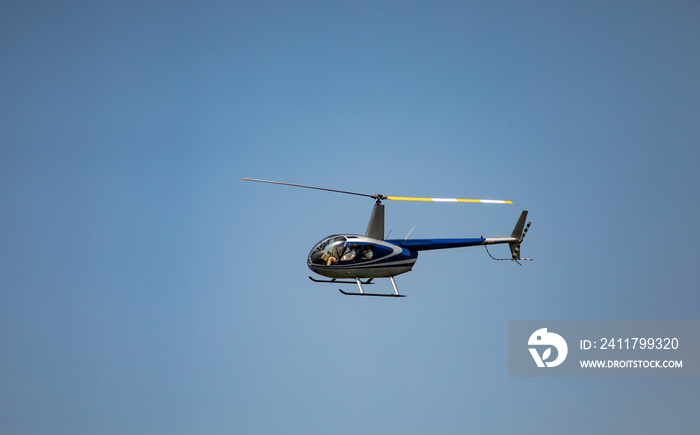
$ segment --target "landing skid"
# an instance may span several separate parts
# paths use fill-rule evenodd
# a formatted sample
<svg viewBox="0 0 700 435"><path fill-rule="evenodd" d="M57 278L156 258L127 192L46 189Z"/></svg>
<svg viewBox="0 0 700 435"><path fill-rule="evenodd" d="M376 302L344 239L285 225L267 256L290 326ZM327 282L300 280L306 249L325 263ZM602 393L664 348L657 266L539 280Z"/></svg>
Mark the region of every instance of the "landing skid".
<svg viewBox="0 0 700 435"><path fill-rule="evenodd" d="M322 280L316 279L310 276L309 275L309 280L310 278L313 282L320 283L331 283L350 284L354 284L357 282L355 281L346 281L338 280L334 278L330 280ZM366 281L361 283L365 285L373 284L375 283L371 282L374 278L371 278Z"/></svg>
<svg viewBox="0 0 700 435"><path fill-rule="evenodd" d="M347 295L367 296L386 297L404 297L407 295L400 295L393 276L389 277L391 281L394 292L393 294L385 294L369 293L365 293L363 288L363 284L375 284L372 282L373 278L369 278L366 282L362 282L359 278L355 278L355 281L347 281L338 280L334 278L330 280L319 280L309 276L312 281L319 283L332 283L351 284L356 283L359 289L359 293L347 292L340 289L339 290L342 294Z"/></svg>
<svg viewBox="0 0 700 435"><path fill-rule="evenodd" d="M339 289L340 292L345 295L367 296L386 297L406 297L406 295L396 294L384 294L364 293L358 293L346 292L341 289Z"/></svg>

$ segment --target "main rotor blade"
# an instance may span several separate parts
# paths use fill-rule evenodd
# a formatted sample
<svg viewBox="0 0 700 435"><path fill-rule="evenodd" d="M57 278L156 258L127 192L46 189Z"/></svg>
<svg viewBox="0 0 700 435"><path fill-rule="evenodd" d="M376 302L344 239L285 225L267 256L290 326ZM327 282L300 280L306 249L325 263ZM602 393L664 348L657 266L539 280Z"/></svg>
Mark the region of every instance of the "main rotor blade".
<svg viewBox="0 0 700 435"><path fill-rule="evenodd" d="M384 199L399 201L416 201L439 202L453 202L476 203L501 204L513 204L513 201L482 199L469 199L447 198L433 198L411 197L386 196L379 194L372 195L368 194L346 191L319 187L282 182L247 178L243 177L243 180L250 181L274 184L305 188L332 192L367 197L377 200L386 200Z"/></svg>
<svg viewBox="0 0 700 435"><path fill-rule="evenodd" d="M259 182L282 185L312 189L333 192L338 193L349 194L359 196L374 198L376 199L376 195L372 195L354 192L324 188L305 185L296 184L265 180L247 178L243 177L243 180L250 181Z"/></svg>
<svg viewBox="0 0 700 435"><path fill-rule="evenodd" d="M389 196L385 198L390 200L407 201L416 201L449 202L481 203L498 204L513 204L513 201L500 200L478 199L468 199L446 198L431 198L409 197L399 197Z"/></svg>

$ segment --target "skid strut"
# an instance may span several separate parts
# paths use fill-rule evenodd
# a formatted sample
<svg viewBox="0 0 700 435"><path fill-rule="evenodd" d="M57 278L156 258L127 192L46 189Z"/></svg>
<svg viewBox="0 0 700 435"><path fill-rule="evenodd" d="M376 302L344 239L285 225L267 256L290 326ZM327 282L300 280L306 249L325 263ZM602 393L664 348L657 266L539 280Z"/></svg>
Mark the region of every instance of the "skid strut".
<svg viewBox="0 0 700 435"><path fill-rule="evenodd" d="M395 281L393 277L389 277L391 281L392 285L394 289L394 294L383 294L369 293L365 293L363 289L361 280L359 278L355 278L359 291L359 293L346 292L341 289L338 290L345 295L369 296L384 297L405 297L406 295L399 294Z"/></svg>

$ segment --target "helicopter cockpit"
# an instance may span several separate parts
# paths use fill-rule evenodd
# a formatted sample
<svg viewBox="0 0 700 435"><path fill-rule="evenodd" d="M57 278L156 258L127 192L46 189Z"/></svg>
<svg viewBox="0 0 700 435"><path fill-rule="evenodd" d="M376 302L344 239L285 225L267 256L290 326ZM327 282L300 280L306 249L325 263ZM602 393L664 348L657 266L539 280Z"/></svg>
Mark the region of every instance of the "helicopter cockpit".
<svg viewBox="0 0 700 435"><path fill-rule="evenodd" d="M346 264L370 260L374 257L375 246L371 244L354 242L346 236L332 236L323 240L316 245L309 256L309 260L310 264L323 265L328 266L336 264Z"/></svg>

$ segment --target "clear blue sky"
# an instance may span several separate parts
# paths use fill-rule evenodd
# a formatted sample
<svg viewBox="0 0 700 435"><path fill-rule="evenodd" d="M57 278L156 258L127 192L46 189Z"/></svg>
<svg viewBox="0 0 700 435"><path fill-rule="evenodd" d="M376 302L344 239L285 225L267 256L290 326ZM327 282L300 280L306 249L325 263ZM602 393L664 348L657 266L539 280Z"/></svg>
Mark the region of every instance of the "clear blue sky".
<svg viewBox="0 0 700 435"><path fill-rule="evenodd" d="M0 5L0 393L0 433L649 433L694 433L700 425L697 408L698 379L520 379L507 377L507 323L509 319L698 319L697 225L700 179L700 7L694 2L455 2L451 1L291 2L249 1L120 1L86 2L10 1ZM515 206L405 203L387 203L387 229L393 237L434 237L470 237L509 233L521 209L528 209L533 223L522 253L536 260L523 266L490 260L481 248L422 253L413 272L396 278L404 300L343 297L333 285L312 284L304 261L313 244L330 233L364 233L372 203L362 198L240 181L245 176L389 195L493 198L514 200ZM373 290L391 290L384 279Z"/></svg>

